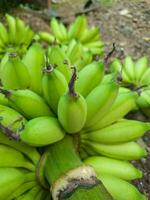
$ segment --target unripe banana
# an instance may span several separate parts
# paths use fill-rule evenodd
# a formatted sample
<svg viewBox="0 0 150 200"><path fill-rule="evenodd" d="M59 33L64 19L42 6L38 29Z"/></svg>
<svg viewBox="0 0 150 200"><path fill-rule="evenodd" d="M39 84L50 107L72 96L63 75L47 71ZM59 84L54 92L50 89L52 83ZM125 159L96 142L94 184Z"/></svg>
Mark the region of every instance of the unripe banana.
<svg viewBox="0 0 150 200"><path fill-rule="evenodd" d="M72 65L73 64L81 57L81 56L84 52L83 53L83 48L82 44L78 42L79 43L76 43L73 47L70 52L68 51L67 50L66 54L69 59Z"/></svg>
<svg viewBox="0 0 150 200"><path fill-rule="evenodd" d="M99 143L106 144L113 144L127 142L134 140L142 136L143 136L146 131L150 130L150 123L146 123L139 121L133 120L129 120L123 119L111 125L99 130L81 134L81 138L85 139Z"/></svg>
<svg viewBox="0 0 150 200"><path fill-rule="evenodd" d="M22 195L16 198L16 200L35 200L36 194L39 192L41 192L39 191L43 189L39 186L35 186L28 191Z"/></svg>
<svg viewBox="0 0 150 200"><path fill-rule="evenodd" d="M84 31L80 39L82 43L85 43L93 41L96 36L98 36L98 39L100 37L99 32L99 28L97 27L93 27L89 30Z"/></svg>
<svg viewBox="0 0 150 200"><path fill-rule="evenodd" d="M51 30L53 34L55 37L55 39L56 37L59 42L63 42L65 39L62 34L61 31L60 25L58 21L54 18L53 18L50 23Z"/></svg>
<svg viewBox="0 0 150 200"><path fill-rule="evenodd" d="M83 34L86 29L87 25L87 21L85 17L86 16L78 16L73 24L70 25L68 32L68 36L69 40L74 39L72 38L79 39L81 38Z"/></svg>
<svg viewBox="0 0 150 200"><path fill-rule="evenodd" d="M150 66L144 73L140 80L141 84L145 85L149 85L150 83L150 77L149 79L150 75Z"/></svg>
<svg viewBox="0 0 150 200"><path fill-rule="evenodd" d="M16 199L18 197L22 195L26 192L38 184L37 183L36 181L29 181L31 182L26 182L21 185L20 186L20 187L16 189L17 190L13 192L7 199L8 200Z"/></svg>
<svg viewBox="0 0 150 200"><path fill-rule="evenodd" d="M35 92L39 94L42 94L42 70L45 65L45 58L44 51L38 43L34 43L29 49L23 58L23 62L26 66L29 72L30 78L30 84L29 89L30 89Z"/></svg>
<svg viewBox="0 0 150 200"><path fill-rule="evenodd" d="M63 42L64 42L68 40L68 37L67 30L63 23L60 23L59 25L61 34L63 38Z"/></svg>
<svg viewBox="0 0 150 200"><path fill-rule="evenodd" d="M60 140L64 137L64 131L60 126L56 118L50 117L39 117L31 120L26 124L24 129L20 132L20 139L24 142L32 146L44 146L50 144L51 144Z"/></svg>
<svg viewBox="0 0 150 200"><path fill-rule="evenodd" d="M131 81L131 82L135 80L135 65L131 57L129 56L127 56L124 61L123 69Z"/></svg>
<svg viewBox="0 0 150 200"><path fill-rule="evenodd" d="M8 26L8 30L9 42L13 44L15 43L16 35L16 22L15 18L7 14L6 15L6 19Z"/></svg>
<svg viewBox="0 0 150 200"><path fill-rule="evenodd" d="M136 102L137 102L138 106L141 108L150 108L150 88L144 88L146 89L142 91Z"/></svg>
<svg viewBox="0 0 150 200"><path fill-rule="evenodd" d="M70 79L71 75L71 70L69 65L68 67L68 65L64 63L67 59L65 54L61 49L59 46L53 46L49 51L48 55L49 61L49 63L57 66L57 70L59 70L65 77L67 81L67 83Z"/></svg>
<svg viewBox="0 0 150 200"><path fill-rule="evenodd" d="M21 152L29 159L35 164L33 165L37 165L37 164L40 159L40 155L36 149L37 148L34 148L25 144L24 143L13 140L11 140L1 132L0 133L0 143L3 144L7 145L14 148L15 149Z"/></svg>
<svg viewBox="0 0 150 200"><path fill-rule="evenodd" d="M86 97L87 107L87 116L85 126L86 129L88 129L96 123L100 121L106 112L110 109L116 98L118 93L118 85L117 87L116 83L110 83L108 84L102 84L91 91L89 95ZM97 101L97 103L94 102Z"/></svg>
<svg viewBox="0 0 150 200"><path fill-rule="evenodd" d="M110 66L110 70L112 73L115 72L121 72L123 67L122 64L119 59L115 58L111 64Z"/></svg>
<svg viewBox="0 0 150 200"><path fill-rule="evenodd" d="M0 192L0 199L2 200L6 200L8 196L18 188L25 180L25 174L21 171L19 169L11 168L0 168L0 189L1 187Z"/></svg>
<svg viewBox="0 0 150 200"><path fill-rule="evenodd" d="M138 191L136 187L126 181L116 177L108 175L99 175L99 177L98 177L102 182L108 191L112 196L115 200L148 200L145 196Z"/></svg>
<svg viewBox="0 0 150 200"><path fill-rule="evenodd" d="M5 89L20 89L27 88L29 85L30 84L29 75L28 71L26 67L17 55L18 54L12 53L14 54L9 54L9 58L7 62L3 65L2 64L0 71L1 69L0 75L1 73L1 78L2 84Z"/></svg>
<svg viewBox="0 0 150 200"><path fill-rule="evenodd" d="M8 106L8 100L5 96L4 94L0 93L0 105L3 105Z"/></svg>
<svg viewBox="0 0 150 200"><path fill-rule="evenodd" d="M114 103L109 111L107 112L106 113L101 120L96 123L96 124L92 126L90 130L97 130L105 127L121 119L122 118L129 112L136 107L136 97L137 97L136 93L130 92L121 93L119 88L119 93Z"/></svg>
<svg viewBox="0 0 150 200"><path fill-rule="evenodd" d="M38 34L40 37L40 39L45 41L51 44L54 43L55 39L55 37L49 33L45 32L39 32Z"/></svg>
<svg viewBox="0 0 150 200"><path fill-rule="evenodd" d="M74 72L71 79L69 83L69 92L61 97L58 104L58 119L63 127L66 131L67 132L71 134L75 133L79 131L83 128L86 119L87 111L87 107L85 99L80 94L75 92L74 87L75 82L76 78L76 70L74 67Z"/></svg>
<svg viewBox="0 0 150 200"><path fill-rule="evenodd" d="M4 25L0 22L0 38L2 42L6 45L9 41L8 33Z"/></svg>
<svg viewBox="0 0 150 200"><path fill-rule="evenodd" d="M138 60L135 64L135 78L137 82L137 84L140 84L140 81L143 75L146 71L148 68L148 60L146 56L145 56L143 57L142 57L139 59Z"/></svg>
<svg viewBox="0 0 150 200"><path fill-rule="evenodd" d="M9 91L1 89L0 88L0 92L4 93L7 99L8 97L8 102L9 106L15 109L25 116L26 118L31 119L36 117L45 116L53 116L53 114L51 110L49 108L44 99L37 94L32 91L27 89L23 90L13 90Z"/></svg>
<svg viewBox="0 0 150 200"><path fill-rule="evenodd" d="M27 47L30 45L32 40L34 36L34 34L30 27L28 26L26 27L25 28L24 33L25 31L25 36L23 38L22 43Z"/></svg>
<svg viewBox="0 0 150 200"><path fill-rule="evenodd" d="M16 43L19 44L23 44L24 41L23 40L25 36L26 32L25 31L26 27L24 21L17 17L16 20Z"/></svg>
<svg viewBox="0 0 150 200"><path fill-rule="evenodd" d="M86 66L79 72L77 81L76 82L76 88L77 92L78 92L85 97L97 86L99 85L102 79L104 72L104 66L102 62L94 62Z"/></svg>
<svg viewBox="0 0 150 200"><path fill-rule="evenodd" d="M42 81L43 91L44 96L48 103L51 108L56 114L57 112L58 103L60 98L60 97L66 93L68 89L68 85L66 80L63 74L56 69L55 70L51 64L44 69L44 73Z"/></svg>
<svg viewBox="0 0 150 200"><path fill-rule="evenodd" d="M21 129L24 124L26 123L26 119L19 113L15 110L3 105L0 105L0 119L1 117L0 124L1 124L6 127L10 128L11 130L16 132L20 129Z"/></svg>
<svg viewBox="0 0 150 200"><path fill-rule="evenodd" d="M132 180L143 177L142 176L142 172L134 167L132 164L127 161L123 161L110 158L99 156L92 156L94 157L90 157L85 160L84 161L85 164L90 165L93 167L96 172L98 176L103 175L103 174L110 175L126 180Z"/></svg>
<svg viewBox="0 0 150 200"><path fill-rule="evenodd" d="M23 154L13 148L6 145L0 144L0 167L21 167L26 168L32 171L35 171L35 166L26 159L23 155Z"/></svg>
<svg viewBox="0 0 150 200"><path fill-rule="evenodd" d="M113 145L102 144L89 141L84 141L85 145L87 145L99 154L104 155L108 157L114 158L122 160L136 160L147 155L147 151L141 147L138 143L134 142L121 143Z"/></svg>

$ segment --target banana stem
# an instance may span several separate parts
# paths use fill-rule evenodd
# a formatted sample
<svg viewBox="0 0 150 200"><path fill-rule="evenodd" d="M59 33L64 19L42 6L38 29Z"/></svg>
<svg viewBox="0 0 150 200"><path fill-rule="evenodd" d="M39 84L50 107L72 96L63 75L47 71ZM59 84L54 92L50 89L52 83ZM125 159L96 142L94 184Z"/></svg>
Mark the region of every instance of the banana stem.
<svg viewBox="0 0 150 200"><path fill-rule="evenodd" d="M53 190L55 187L55 194L58 194L52 197L54 198L52 199L57 200L62 199L75 200L79 199L86 200L92 200L90 199L99 200L113 200L109 193L108 193L103 185L96 177L93 172L94 170L89 166L84 166L78 154L75 149L75 144L74 144L72 136L66 136L64 139L48 147L47 152L48 150L48 156L47 161L45 167L45 174L48 181L51 186L52 194L53 196ZM91 177L90 176L91 171L93 173ZM86 175L86 168L88 172ZM82 169L82 171L79 170Z"/></svg>
<svg viewBox="0 0 150 200"><path fill-rule="evenodd" d="M78 95L75 91L75 82L77 78L77 74L76 69L75 67L71 68L73 69L73 73L71 79L69 83L69 95L77 98L78 96Z"/></svg>

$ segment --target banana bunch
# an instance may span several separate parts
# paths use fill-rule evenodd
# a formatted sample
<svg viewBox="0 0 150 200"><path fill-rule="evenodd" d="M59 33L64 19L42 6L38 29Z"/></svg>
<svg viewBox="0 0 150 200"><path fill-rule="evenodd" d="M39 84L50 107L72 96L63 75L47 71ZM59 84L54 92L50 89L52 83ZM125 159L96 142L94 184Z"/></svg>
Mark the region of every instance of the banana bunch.
<svg viewBox="0 0 150 200"><path fill-rule="evenodd" d="M64 24L58 21L57 19L53 18L50 23L50 27L51 33L43 32L39 32L38 35L40 39L50 44L58 43L59 44L65 44L70 45L71 42L72 44L72 40L74 40L82 44L85 51L89 51L94 55L102 55L104 45L101 39L99 32L99 28L94 26L91 28L88 27L86 17L84 16L78 16L74 22L69 26L68 31Z"/></svg>
<svg viewBox="0 0 150 200"><path fill-rule="evenodd" d="M123 64L122 62L115 58L111 64L110 67L110 72L117 72L120 74L123 84L128 87L133 88L138 88L142 86L146 86L150 85L150 78L149 80L150 72L150 68L148 64L148 60L146 56L139 58L135 63L130 56L127 56L124 60Z"/></svg>
<svg viewBox="0 0 150 200"><path fill-rule="evenodd" d="M0 59L2 58L5 53L17 52L17 53L21 55L25 52L27 48L30 44L33 38L34 34L30 27L25 25L24 20L23 22L20 18L11 16L11 15L6 14L6 19L8 30L0 21Z"/></svg>

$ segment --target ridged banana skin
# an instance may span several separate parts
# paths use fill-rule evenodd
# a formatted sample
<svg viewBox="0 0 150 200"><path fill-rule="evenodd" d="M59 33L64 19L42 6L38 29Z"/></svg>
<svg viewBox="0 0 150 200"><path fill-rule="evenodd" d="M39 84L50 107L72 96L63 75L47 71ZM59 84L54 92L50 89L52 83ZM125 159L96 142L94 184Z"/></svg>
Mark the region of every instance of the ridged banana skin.
<svg viewBox="0 0 150 200"><path fill-rule="evenodd" d="M30 84L29 89L30 89L38 94L42 95L42 70L45 65L45 55L44 51L41 46L37 43L35 43L29 48L27 52L23 58L23 62L26 66L28 70L30 77Z"/></svg>
<svg viewBox="0 0 150 200"><path fill-rule="evenodd" d="M6 65L1 66L1 73L0 71L1 76L1 80L2 84L5 89L23 89L28 87L30 83L29 74L27 68L17 55L14 56L10 55L8 61L4 64Z"/></svg>
<svg viewBox="0 0 150 200"><path fill-rule="evenodd" d="M143 148L137 143L132 141L133 142L121 143L112 145L96 143L97 142L85 141L84 140L84 144L87 145L94 150L98 154L106 156L112 158L123 160L137 160L147 155L147 151Z"/></svg>
<svg viewBox="0 0 150 200"><path fill-rule="evenodd" d="M1 132L0 133L0 144L4 144L9 146L15 149L20 152L21 152L33 163L35 164L33 165L37 165L37 164L40 159L40 155L36 149L21 142L18 142L14 140L11 140Z"/></svg>
<svg viewBox="0 0 150 200"><path fill-rule="evenodd" d="M1 121L0 121L3 126L8 127L13 131L17 132L21 127L22 129L23 124L24 126L26 122L26 119L19 113L15 110L6 106L2 105L0 105L0 115Z"/></svg>
<svg viewBox="0 0 150 200"><path fill-rule="evenodd" d="M22 195L16 198L16 200L35 200L36 194L41 190L43 189L39 186L36 186L32 188L28 191Z"/></svg>
<svg viewBox="0 0 150 200"><path fill-rule="evenodd" d="M90 92L88 96L86 97L87 107L87 115L86 122L84 128L86 129L90 129L90 127L94 125L96 123L101 120L105 113L110 109L114 102L117 96L118 92L118 86L114 83L110 83L108 84L102 84L98 86ZM94 102L97 101L97 103Z"/></svg>
<svg viewBox="0 0 150 200"><path fill-rule="evenodd" d="M134 81L135 79L135 65L131 57L129 56L127 56L124 61L124 63L123 67L124 65L123 69L131 81Z"/></svg>
<svg viewBox="0 0 150 200"><path fill-rule="evenodd" d="M138 191L137 188L130 183L126 181L116 177L108 175L99 175L99 177L98 177L102 182L108 191L112 196L115 200L148 200L145 196Z"/></svg>
<svg viewBox="0 0 150 200"><path fill-rule="evenodd" d="M113 123L121 119L122 118L133 109L136 108L136 99L137 95L135 93L131 92L126 92L128 93L119 93L114 103L109 111L107 112L106 113L101 120L96 123L96 124L92 126L90 130L97 130L105 127L112 124Z"/></svg>
<svg viewBox="0 0 150 200"><path fill-rule="evenodd" d="M18 151L13 148L3 144L0 144L0 167L22 167L32 171L35 171L35 166L26 159L22 153Z"/></svg>
<svg viewBox="0 0 150 200"><path fill-rule="evenodd" d="M31 182L26 182L21 185L20 186L20 187L16 189L17 190L13 192L6 200L11 200L16 198L24 194L24 193L32 188L37 185L37 182L35 181L29 181Z"/></svg>
<svg viewBox="0 0 150 200"><path fill-rule="evenodd" d="M53 114L52 112L46 103L44 99L34 92L30 90L26 89L24 90L12 90L10 91L10 95L8 95L8 100L9 106L15 109L27 118L30 119L37 117L44 116L53 116Z"/></svg>
<svg viewBox="0 0 150 200"><path fill-rule="evenodd" d="M78 75L78 79L76 81L76 91L78 92L85 97L97 86L99 85L103 77L104 73L104 67L103 63L99 62L94 62L86 66L80 71Z"/></svg>
<svg viewBox="0 0 150 200"><path fill-rule="evenodd" d="M81 138L85 139L99 143L106 144L114 144L126 142L132 141L139 138L139 137L143 136L146 131L150 130L150 123L146 123L139 121L133 120L129 120L123 119L111 125L99 130L91 132L81 134Z"/></svg>
<svg viewBox="0 0 150 200"><path fill-rule="evenodd" d="M57 114L58 104L60 97L66 93L68 89L68 84L63 74L56 69L55 69L51 72L45 72L44 76L43 74L42 85L44 97L48 103L51 109Z"/></svg>
<svg viewBox="0 0 150 200"><path fill-rule="evenodd" d="M140 84L140 82L141 78L148 68L148 60L146 56L143 56L145 57L141 57L140 60L139 58L135 64L135 78L138 84Z"/></svg>
<svg viewBox="0 0 150 200"><path fill-rule="evenodd" d="M8 196L18 188L25 180L25 174L18 169L14 168L0 168L0 189L1 187L0 192L0 199L2 200L6 200Z"/></svg>
<svg viewBox="0 0 150 200"><path fill-rule="evenodd" d="M131 163L127 161L123 161L110 158L99 156L92 156L94 157L90 157L84 160L84 163L93 167L99 177L102 174L110 175L126 180L132 180L143 177L142 176L142 172L134 167Z"/></svg>
<svg viewBox="0 0 150 200"><path fill-rule="evenodd" d="M64 137L64 131L59 124L56 118L50 117L39 117L31 120L27 123L24 129L20 134L20 139L24 142L32 146L43 146L51 144L60 140Z"/></svg>
<svg viewBox="0 0 150 200"><path fill-rule="evenodd" d="M77 97L71 96L70 94L66 94L61 97L58 104L58 119L62 126L65 130L68 133L72 134L76 133L82 129L84 125L86 119L87 113L87 105L85 99L79 93Z"/></svg>

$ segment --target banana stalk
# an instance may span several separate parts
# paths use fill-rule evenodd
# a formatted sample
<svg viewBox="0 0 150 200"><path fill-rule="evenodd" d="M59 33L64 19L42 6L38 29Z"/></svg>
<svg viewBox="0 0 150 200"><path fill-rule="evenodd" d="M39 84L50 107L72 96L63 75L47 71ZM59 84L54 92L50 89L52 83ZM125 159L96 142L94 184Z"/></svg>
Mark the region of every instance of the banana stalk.
<svg viewBox="0 0 150 200"><path fill-rule="evenodd" d="M96 176L97 175L93 174L94 170L90 166L86 165L83 164L75 148L76 145L74 143L73 137L67 135L64 139L48 147L47 152L48 150L48 154L47 161L45 167L45 174L50 185L51 185L51 189L52 195L54 200L60 199L77 200L75 199L90 200L92 199L97 200L95 199L102 200L113 200L113 199L107 191L101 182L98 181ZM86 175L86 169L88 173ZM91 178L90 176L89 178L91 172Z"/></svg>

